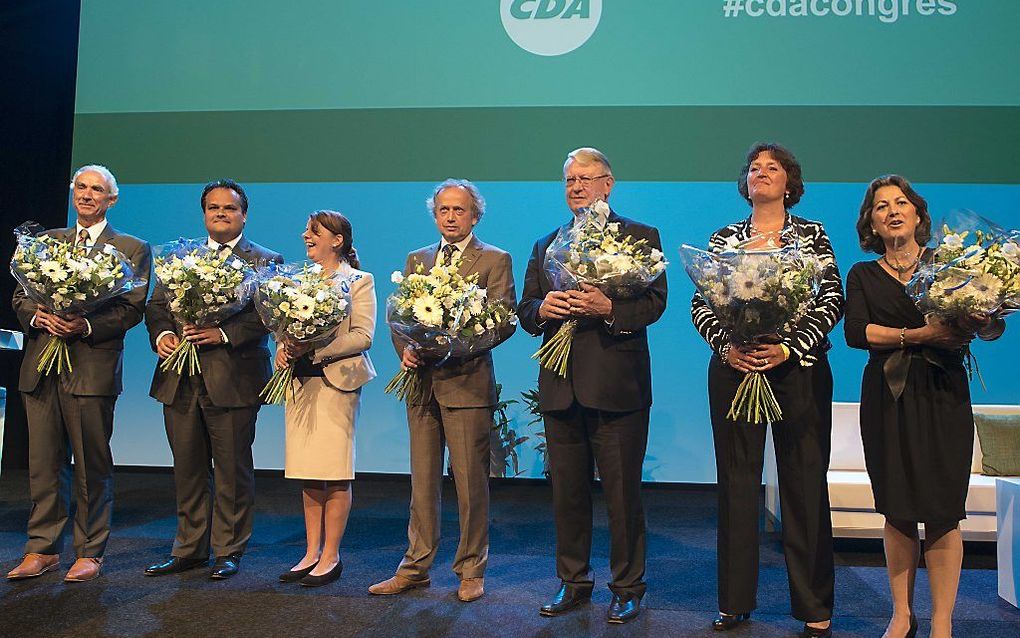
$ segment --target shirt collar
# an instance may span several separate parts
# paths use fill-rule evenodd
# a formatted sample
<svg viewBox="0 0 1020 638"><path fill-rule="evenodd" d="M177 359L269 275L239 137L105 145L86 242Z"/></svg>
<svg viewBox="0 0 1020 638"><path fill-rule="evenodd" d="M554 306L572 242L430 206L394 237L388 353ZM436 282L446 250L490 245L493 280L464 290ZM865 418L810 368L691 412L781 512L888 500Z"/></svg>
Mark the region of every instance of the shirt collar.
<svg viewBox="0 0 1020 638"><path fill-rule="evenodd" d="M233 250L242 238L241 233L238 236L224 244L228 246ZM209 237L207 239L207 245L210 249L214 250L218 249L221 244Z"/></svg>
<svg viewBox="0 0 1020 638"><path fill-rule="evenodd" d="M458 249L458 253L463 254L469 244L470 244L474 237L473 232L470 232L468 236L459 242L457 242L454 244ZM444 238L442 238L440 244L440 253L444 247L450 243Z"/></svg>
<svg viewBox="0 0 1020 638"><path fill-rule="evenodd" d="M88 244L93 245L97 243L99 236L104 232L109 222L104 218L103 220L87 228L83 227L80 223L76 223L75 236L75 240L78 237L83 229L87 231L89 236Z"/></svg>

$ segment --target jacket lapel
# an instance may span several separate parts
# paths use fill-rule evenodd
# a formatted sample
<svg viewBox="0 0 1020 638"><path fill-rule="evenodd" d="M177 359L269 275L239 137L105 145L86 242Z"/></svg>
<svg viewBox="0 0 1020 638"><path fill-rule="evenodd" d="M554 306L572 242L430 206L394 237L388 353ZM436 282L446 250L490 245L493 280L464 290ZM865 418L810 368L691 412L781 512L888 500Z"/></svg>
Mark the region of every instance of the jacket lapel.
<svg viewBox="0 0 1020 638"><path fill-rule="evenodd" d="M427 273L434 265L435 265L439 249L440 243L438 242L425 249L423 253L423 265ZM412 266L412 273L413 271L413 264Z"/></svg>
<svg viewBox="0 0 1020 638"><path fill-rule="evenodd" d="M459 266L458 271L461 276L466 276L471 273L474 266L480 257L482 252L482 243L475 234L472 240L465 249Z"/></svg>

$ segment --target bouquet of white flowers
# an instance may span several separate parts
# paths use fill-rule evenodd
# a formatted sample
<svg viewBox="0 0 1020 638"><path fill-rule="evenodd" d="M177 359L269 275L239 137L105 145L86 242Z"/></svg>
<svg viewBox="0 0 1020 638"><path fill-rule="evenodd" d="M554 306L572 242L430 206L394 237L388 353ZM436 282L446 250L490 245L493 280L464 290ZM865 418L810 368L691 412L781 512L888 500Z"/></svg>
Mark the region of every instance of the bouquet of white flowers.
<svg viewBox="0 0 1020 638"><path fill-rule="evenodd" d="M950 322L957 322L972 317L1004 317L1020 308L1020 232L1006 230L992 222L970 211L954 211L944 220L934 237L936 244L930 259L922 262L905 288L925 316L936 316ZM977 362L969 346L963 348L966 366L969 372L977 372L979 380L984 385Z"/></svg>
<svg viewBox="0 0 1020 638"><path fill-rule="evenodd" d="M272 332L277 342L312 345L331 339L350 311L350 282L345 278L324 273L319 264L273 264L260 269L256 273L255 307L265 326ZM276 370L260 395L268 404L285 404L293 379L293 364Z"/></svg>
<svg viewBox="0 0 1020 638"><path fill-rule="evenodd" d="M90 312L110 299L147 284L147 273L136 274L128 259L111 244L100 244L90 247L75 244L73 239L65 240L45 233L40 225L34 222L26 222L14 230L17 244L11 263L12 274L24 290L27 297L45 309L57 315L82 314ZM55 369L58 374L73 371L67 342L52 334L39 357L37 372L48 374Z"/></svg>
<svg viewBox="0 0 1020 638"><path fill-rule="evenodd" d="M460 261L459 257L449 266L436 265L426 272L425 266L419 263L414 273L405 276L398 270L390 278L399 287L387 300L387 323L402 342L414 345L418 353L435 365L439 365L452 356L461 357L490 348L498 340L501 328L517 322L515 313L501 300L488 300L486 290L478 286L476 272L462 277L458 272ZM386 386L385 393L395 392L400 400L419 399L422 393L421 378L415 369L401 369Z"/></svg>
<svg viewBox="0 0 1020 638"><path fill-rule="evenodd" d="M205 239L186 239L182 238L155 248L155 275L166 291L169 313L181 325L189 324L204 327L214 325L243 309L251 299L254 289L254 271L247 263L227 250L220 251L209 248ZM201 373L197 347L186 339L181 339L175 350L159 365L162 371L174 370L179 375Z"/></svg>
<svg viewBox="0 0 1020 638"><path fill-rule="evenodd" d="M786 232L780 249L748 250L741 245L721 253L713 253L687 245L681 246L681 255L687 273L708 305L725 328L730 331L731 341L741 345L775 341L780 333L789 332L795 324L808 310L819 289L823 272L822 263L815 257L803 254L799 249L794 233ZM727 416L734 421L741 419L756 424L781 420L782 413L768 380L762 372L747 373L739 386Z"/></svg>
<svg viewBox="0 0 1020 638"><path fill-rule="evenodd" d="M993 316L1016 307L1020 299L1020 233L1007 231L988 220L968 211L959 211L952 214L935 233L936 245L931 260L921 264L907 286L907 291L926 315L934 314L950 321L969 316Z"/></svg>
<svg viewBox="0 0 1020 638"><path fill-rule="evenodd" d="M564 225L546 250L544 268L554 288L561 291L579 289L581 282L595 286L611 299L626 299L639 295L663 273L668 264L661 251L648 245L645 239L635 241L630 235L622 236L619 223L611 222L601 226L597 220L608 218L609 206L599 199L591 205L587 211L570 224ZM555 372L562 377L566 376L573 335L578 323L576 319L565 320L560 328L532 357L538 360L541 366Z"/></svg>

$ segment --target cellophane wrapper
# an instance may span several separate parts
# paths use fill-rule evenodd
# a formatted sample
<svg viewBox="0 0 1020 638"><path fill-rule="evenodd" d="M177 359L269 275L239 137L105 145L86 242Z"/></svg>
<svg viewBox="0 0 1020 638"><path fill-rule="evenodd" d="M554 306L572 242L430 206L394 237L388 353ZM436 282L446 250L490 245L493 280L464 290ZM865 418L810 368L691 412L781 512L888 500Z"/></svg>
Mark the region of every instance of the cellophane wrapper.
<svg viewBox="0 0 1020 638"><path fill-rule="evenodd" d="M136 273L130 261L111 244L98 244L87 247L47 234L39 223L29 221L15 228L16 247L11 263L11 272L29 299L50 312L60 316L88 314L110 300L147 284L148 273ZM42 374L73 372L73 366L66 340L51 334L37 363L37 370Z"/></svg>
<svg viewBox="0 0 1020 638"><path fill-rule="evenodd" d="M819 259L801 251L795 232L783 232L780 249L750 250L745 247L757 237L718 254L684 244L680 251L685 270L701 295L721 323L730 333L732 342L739 345L774 342L778 335L790 332L798 320L808 312L818 294L823 274L823 265ZM782 413L766 376L758 371L746 374L731 405L729 418L753 423L774 422L781 419Z"/></svg>
<svg viewBox="0 0 1020 638"><path fill-rule="evenodd" d="M287 343L311 347L331 341L343 321L349 316L351 305L350 281L345 277L326 274L318 264L299 263L295 264L271 264L256 270L255 277L254 305L263 323L273 334L278 344ZM278 367L260 395L268 404L284 404L293 392L293 364L285 367Z"/></svg>
<svg viewBox="0 0 1020 638"><path fill-rule="evenodd" d="M561 227L545 252L544 270L553 288L560 291L579 290L582 283L597 287L609 298L615 300L633 298L643 293L665 270L667 263L661 251L649 245L645 239L635 240L629 235L623 235L619 222L610 222L600 225L599 220L608 218L609 210L605 202L597 201L572 222ZM576 318L564 321L557 333L532 356L544 367L553 371L562 377L566 377L573 334L577 326Z"/></svg>
<svg viewBox="0 0 1020 638"><path fill-rule="evenodd" d="M450 266L437 265L427 269L419 264L415 271L405 276L397 270L390 278L399 288L387 298L386 311L387 323L399 342L414 346L418 355L432 366L442 365L449 357L466 357L492 348L498 341L505 327L518 321L513 309L501 300L489 300L485 289L478 286L476 273L463 276L458 273L460 260L456 258ZM420 400L423 390L419 370L402 368L387 386L385 391L395 393L401 401Z"/></svg>
<svg viewBox="0 0 1020 638"><path fill-rule="evenodd" d="M165 289L169 313L179 326L192 325L199 327L215 326L245 308L252 298L255 288L255 273L250 265L230 251L219 251L209 248L206 239L181 239L158 246L155 250L155 272L157 280ZM186 339L181 338L176 350L159 365L165 371L171 370L183 376L201 373L197 347Z"/></svg>

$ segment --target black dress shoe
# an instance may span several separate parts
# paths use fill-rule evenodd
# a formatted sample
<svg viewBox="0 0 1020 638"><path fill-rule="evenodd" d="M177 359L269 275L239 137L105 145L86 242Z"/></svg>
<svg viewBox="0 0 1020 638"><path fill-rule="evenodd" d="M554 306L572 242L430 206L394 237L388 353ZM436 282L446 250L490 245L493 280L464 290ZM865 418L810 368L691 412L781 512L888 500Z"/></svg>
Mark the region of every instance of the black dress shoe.
<svg viewBox="0 0 1020 638"><path fill-rule="evenodd" d="M641 607L641 598L633 594L624 594L622 595L614 594L609 609L607 619L608 623L613 624L622 624L632 620L639 615Z"/></svg>
<svg viewBox="0 0 1020 638"><path fill-rule="evenodd" d="M337 563L330 571L325 574L316 576L310 574L305 576L300 581L300 585L308 587L318 587L337 580L340 576L343 570L343 566L342 561L338 559Z"/></svg>
<svg viewBox="0 0 1020 638"><path fill-rule="evenodd" d="M289 570L279 575L279 581L284 583L297 582L309 574L314 569L316 565L314 564L305 568L297 570Z"/></svg>
<svg viewBox="0 0 1020 638"><path fill-rule="evenodd" d="M210 578L215 580L224 579L234 576L238 573L239 565L242 554L236 553L227 556L217 557L214 565L210 573Z"/></svg>
<svg viewBox="0 0 1020 638"><path fill-rule="evenodd" d="M805 624L801 633L799 634L800 638L831 638L832 634L831 621L829 626L823 629L811 627Z"/></svg>
<svg viewBox="0 0 1020 638"><path fill-rule="evenodd" d="M740 625L749 620L751 614L749 613L732 615L720 613L712 623L712 628L717 631L727 631Z"/></svg>
<svg viewBox="0 0 1020 638"><path fill-rule="evenodd" d="M566 584L562 584L560 588L551 601L541 607L539 611L540 615L550 617L562 614L582 604L590 601L591 595L591 590L580 590L570 587Z"/></svg>
<svg viewBox="0 0 1020 638"><path fill-rule="evenodd" d="M148 566L143 573L147 576L161 576L179 573L196 568L207 566L209 561L205 558L188 558L172 556L163 563Z"/></svg>

